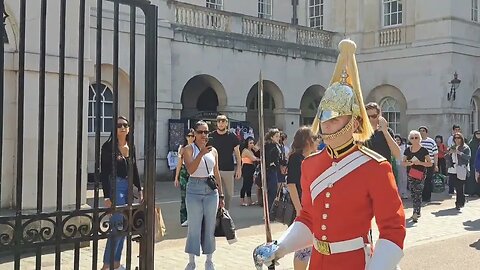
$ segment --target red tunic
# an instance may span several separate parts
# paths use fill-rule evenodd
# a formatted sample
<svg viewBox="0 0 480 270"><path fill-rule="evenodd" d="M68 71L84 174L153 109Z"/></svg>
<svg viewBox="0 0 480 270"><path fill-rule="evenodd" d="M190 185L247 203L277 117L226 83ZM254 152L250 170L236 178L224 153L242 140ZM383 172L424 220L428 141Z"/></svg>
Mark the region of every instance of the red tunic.
<svg viewBox="0 0 480 270"><path fill-rule="evenodd" d="M402 202L399 196L391 166L387 161L383 161L371 154L365 154L373 158L357 168L335 183L332 187L328 187L319 194L312 203L310 188L311 183L320 175L331 166L333 162L338 162L349 154L333 159L326 150L320 153L306 158L302 165L302 175L301 179L302 191L302 204L303 208L297 220L305 224L312 232L317 239L329 242L335 242L353 239L362 236L366 244L368 241L367 236L371 227L372 218L375 217L380 234L380 238L391 241L403 249L403 244L406 233L405 224L405 215ZM309 270L356 270L365 269L365 253L363 249L348 252L329 255L322 255L313 247ZM348 153L358 150L358 146L354 146Z"/></svg>

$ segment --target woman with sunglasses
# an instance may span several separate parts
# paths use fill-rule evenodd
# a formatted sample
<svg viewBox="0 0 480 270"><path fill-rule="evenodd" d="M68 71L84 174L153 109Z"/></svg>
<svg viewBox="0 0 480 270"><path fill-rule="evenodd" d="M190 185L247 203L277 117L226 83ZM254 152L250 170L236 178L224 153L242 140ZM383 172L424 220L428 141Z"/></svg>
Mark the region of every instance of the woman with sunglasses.
<svg viewBox="0 0 480 270"><path fill-rule="evenodd" d="M115 193L115 203L117 206L127 204L128 193L133 191L129 189L128 178L129 166L132 165L133 169L133 184L138 190L139 201L143 201L143 194L136 162L135 149L134 145L129 145L129 123L126 117L119 116L117 120L116 129L116 141L113 142L113 131L107 141L102 145L101 154L101 178L105 202L105 207L110 208L112 205L111 194ZM110 226L112 226L112 234L107 240L104 255L102 270L110 269L111 256L113 248L114 260L114 269L119 270L126 269L120 263L125 237L126 236L116 236L116 232L123 230L123 215L119 213L114 213L110 219ZM116 175L113 175L113 165L112 158L115 147ZM116 181L115 186L115 190L112 190L111 181ZM132 158L130 158L130 151L132 154Z"/></svg>
<svg viewBox="0 0 480 270"><path fill-rule="evenodd" d="M421 215L422 191L423 191L425 178L426 174L426 168L432 166L433 164L430 158L428 150L421 145L421 133L415 130L411 130L408 137L411 144L411 146L405 149L402 165L407 167L407 177L411 193L413 204L413 210L412 221L416 223Z"/></svg>
<svg viewBox="0 0 480 270"><path fill-rule="evenodd" d="M189 175L185 166L184 161L182 157L183 155L183 151L184 147L193 143L195 139L194 130L193 128L190 128L187 133L183 145L179 146L178 153L179 158L176 170L175 179L174 184L176 188L180 186L181 194L180 217L180 222L182 227L188 226L187 216L187 212L185 200L186 192L186 186L188 181Z"/></svg>
<svg viewBox="0 0 480 270"><path fill-rule="evenodd" d="M448 169L449 183L452 183L454 186L456 194L456 202L455 200L456 209L459 210L464 207L465 201L465 197L464 190L465 182L469 173L470 169L469 162L470 162L471 152L469 146L465 143L465 139L461 133L455 133L453 136L454 144L449 150L447 162L449 164Z"/></svg>
<svg viewBox="0 0 480 270"><path fill-rule="evenodd" d="M217 209L224 206L224 196L222 190L222 184L218 164L218 154L216 149L211 146L207 146L209 130L207 123L203 121L199 121L194 125L195 135L195 140L192 144L185 146L182 156L187 170L190 175L186 188L186 204L188 215L188 229L185 252L189 254L189 262L184 270L192 270L196 269L195 256L200 256L200 249L201 247L204 255L206 253L205 270L215 270L212 258L213 254L216 248L215 238L214 234L215 228ZM216 184L209 181L214 177Z"/></svg>

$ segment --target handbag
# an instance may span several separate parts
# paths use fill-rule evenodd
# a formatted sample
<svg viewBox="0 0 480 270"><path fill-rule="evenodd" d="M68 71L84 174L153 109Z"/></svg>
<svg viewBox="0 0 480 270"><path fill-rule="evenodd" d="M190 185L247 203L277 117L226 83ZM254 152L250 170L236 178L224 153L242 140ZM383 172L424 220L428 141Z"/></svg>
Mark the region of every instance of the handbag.
<svg viewBox="0 0 480 270"><path fill-rule="evenodd" d="M413 168L410 168L408 175L409 176L414 179L417 180L421 181L424 180L425 176L425 172L421 170L416 169L412 167Z"/></svg>
<svg viewBox="0 0 480 270"><path fill-rule="evenodd" d="M270 213L271 220L273 220L289 226L291 225L296 217L296 211L287 188L286 185L282 185L277 192L277 195L273 203Z"/></svg>
<svg viewBox="0 0 480 270"><path fill-rule="evenodd" d="M209 175L206 180L206 184L213 190L219 189L218 188L218 184L217 186L216 180L214 175L210 175L210 174L206 160L202 158L204 160L207 171L209 174Z"/></svg>
<svg viewBox="0 0 480 270"><path fill-rule="evenodd" d="M459 180L466 180L468 172L467 167L463 165L455 165L456 169L457 177Z"/></svg>
<svg viewBox="0 0 480 270"><path fill-rule="evenodd" d="M261 166L259 163L257 166L256 164L255 170L253 175L254 183L260 188L262 187L261 174Z"/></svg>
<svg viewBox="0 0 480 270"><path fill-rule="evenodd" d="M214 234L215 237L225 237L229 244L232 244L238 241L237 240L235 229L235 225L229 213L225 208L220 208L222 209L218 209L216 217L216 222Z"/></svg>
<svg viewBox="0 0 480 270"><path fill-rule="evenodd" d="M162 214L161 209L160 207L155 207L155 242L159 242L163 240L166 234L166 229Z"/></svg>
<svg viewBox="0 0 480 270"><path fill-rule="evenodd" d="M443 193L445 190L445 182L446 176L439 173L435 173L433 176L432 180L433 182L433 188L432 192L435 193Z"/></svg>

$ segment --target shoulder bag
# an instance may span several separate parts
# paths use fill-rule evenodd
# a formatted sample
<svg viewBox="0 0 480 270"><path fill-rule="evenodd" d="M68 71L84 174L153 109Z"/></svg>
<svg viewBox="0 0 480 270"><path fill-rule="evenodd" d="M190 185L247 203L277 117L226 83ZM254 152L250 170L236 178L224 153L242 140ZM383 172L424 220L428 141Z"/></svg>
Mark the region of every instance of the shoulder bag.
<svg viewBox="0 0 480 270"><path fill-rule="evenodd" d="M278 189L276 198L273 203L272 208L270 211L271 220L274 220L288 226L291 225L296 217L296 211L287 188L285 184Z"/></svg>

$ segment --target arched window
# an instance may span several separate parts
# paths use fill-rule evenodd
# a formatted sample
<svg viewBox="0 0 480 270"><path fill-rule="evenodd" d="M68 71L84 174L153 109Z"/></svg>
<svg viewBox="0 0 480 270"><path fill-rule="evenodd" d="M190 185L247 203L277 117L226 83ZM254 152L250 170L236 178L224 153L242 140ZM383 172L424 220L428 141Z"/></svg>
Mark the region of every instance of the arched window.
<svg viewBox="0 0 480 270"><path fill-rule="evenodd" d="M275 103L273 98L267 91L263 92L264 109L267 110L274 110L275 108ZM250 100L248 104L248 109L251 110L258 110L258 96L256 91L255 90L255 95Z"/></svg>
<svg viewBox="0 0 480 270"><path fill-rule="evenodd" d="M470 124L472 134L475 130L479 129L478 128L478 109L477 104L474 98L472 98L470 102L471 115L470 116Z"/></svg>
<svg viewBox="0 0 480 270"><path fill-rule="evenodd" d="M386 97L388 98L383 99L380 105L382 110L383 117L387 120L388 123L390 128L395 132L393 133L398 133L400 130L400 117L401 113L397 101L391 97Z"/></svg>
<svg viewBox="0 0 480 270"><path fill-rule="evenodd" d="M100 132L102 133L111 132L112 128L113 108L113 93L111 89L105 84L101 83L97 90L97 84L94 83L89 86L88 124L88 133L95 133L95 120L97 113L95 104L96 102L96 95L100 93L100 102L101 100L100 109Z"/></svg>

